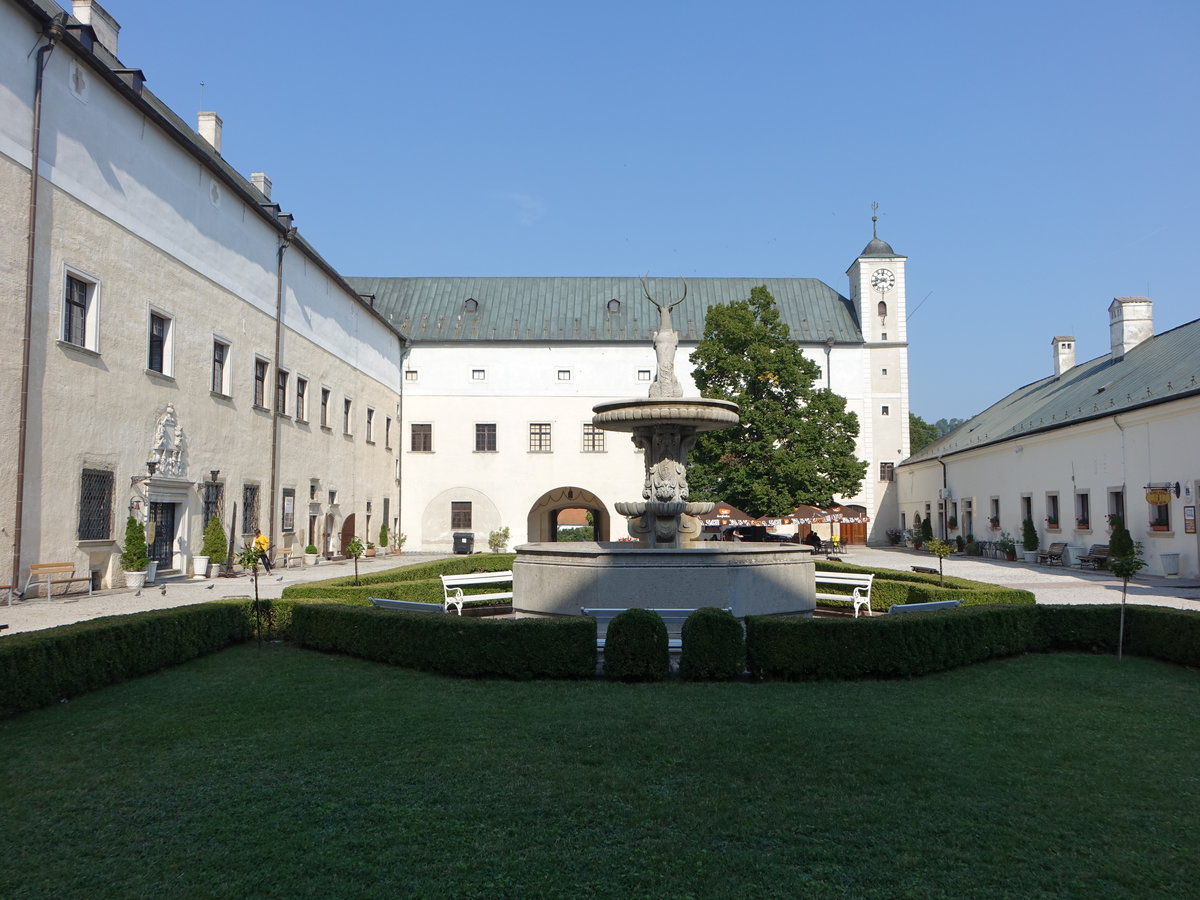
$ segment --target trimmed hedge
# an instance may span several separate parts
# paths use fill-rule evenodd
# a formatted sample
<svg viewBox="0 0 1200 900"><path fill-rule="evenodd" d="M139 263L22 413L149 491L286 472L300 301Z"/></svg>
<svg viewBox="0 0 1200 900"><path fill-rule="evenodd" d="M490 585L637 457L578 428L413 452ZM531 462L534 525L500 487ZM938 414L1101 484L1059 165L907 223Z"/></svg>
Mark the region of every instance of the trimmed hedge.
<svg viewBox="0 0 1200 900"><path fill-rule="evenodd" d="M919 573L908 573L890 569L881 569L820 560L816 564L817 571L875 574L871 595L871 607L874 612L884 612L893 605L959 599L963 600L963 606L991 605L1035 605L1035 595L1029 591L1005 588L992 584L947 576L942 587L938 576ZM819 589L823 592L847 594L846 602L822 600L817 605L832 608L850 608L852 589L820 584Z"/></svg>
<svg viewBox="0 0 1200 900"><path fill-rule="evenodd" d="M341 653L404 667L463 677L550 678L584 678L594 676L596 665L596 620L582 617L487 621L435 613L427 614L330 604L296 604L293 610L291 632L293 639L310 648Z"/></svg>
<svg viewBox="0 0 1200 900"><path fill-rule="evenodd" d="M247 639L251 631L243 611L236 605L221 601L96 619L50 629L8 635L0 643L0 717L30 710L207 654Z"/></svg>
<svg viewBox="0 0 1200 900"><path fill-rule="evenodd" d="M745 670L746 652L744 629L742 623L727 610L708 607L698 609L689 615L682 628L682 650L679 669L681 677L687 680L732 680L740 677Z"/></svg>
<svg viewBox="0 0 1200 900"><path fill-rule="evenodd" d="M659 614L652 609L630 608L618 614L609 623L606 633L604 653L604 673L610 679L630 682L639 681L655 681L664 679L670 672L669 642L666 626Z"/></svg>
<svg viewBox="0 0 1200 900"><path fill-rule="evenodd" d="M340 577L286 587L282 593L283 599L322 599L326 600L368 602L370 597L442 604L444 595L440 576L484 572L506 571L512 568L515 554L476 554L412 565L360 577L359 584L355 586L353 577ZM483 585L472 588L464 588L464 594L494 592L494 586ZM476 605L503 605L508 601L491 601Z"/></svg>

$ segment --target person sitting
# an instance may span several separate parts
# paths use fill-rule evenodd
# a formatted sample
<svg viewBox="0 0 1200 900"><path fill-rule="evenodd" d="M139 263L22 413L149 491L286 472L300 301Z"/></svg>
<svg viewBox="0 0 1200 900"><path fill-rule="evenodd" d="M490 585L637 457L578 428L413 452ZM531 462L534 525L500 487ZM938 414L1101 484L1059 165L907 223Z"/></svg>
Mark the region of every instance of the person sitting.
<svg viewBox="0 0 1200 900"><path fill-rule="evenodd" d="M808 535L803 539L803 543L807 544L813 548L811 552L816 553L821 552L822 545L822 541L818 534L814 531L810 531Z"/></svg>

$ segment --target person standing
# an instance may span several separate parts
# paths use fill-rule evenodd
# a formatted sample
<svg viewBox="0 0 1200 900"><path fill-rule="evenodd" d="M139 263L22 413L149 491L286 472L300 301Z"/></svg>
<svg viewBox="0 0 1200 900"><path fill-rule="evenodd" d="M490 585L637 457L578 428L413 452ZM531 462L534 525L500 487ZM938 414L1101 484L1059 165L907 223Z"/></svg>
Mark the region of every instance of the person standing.
<svg viewBox="0 0 1200 900"><path fill-rule="evenodd" d="M255 537L253 541L253 547L258 552L259 558L267 573L272 572L272 567L267 552L270 546L269 538L261 533L259 529L255 529Z"/></svg>

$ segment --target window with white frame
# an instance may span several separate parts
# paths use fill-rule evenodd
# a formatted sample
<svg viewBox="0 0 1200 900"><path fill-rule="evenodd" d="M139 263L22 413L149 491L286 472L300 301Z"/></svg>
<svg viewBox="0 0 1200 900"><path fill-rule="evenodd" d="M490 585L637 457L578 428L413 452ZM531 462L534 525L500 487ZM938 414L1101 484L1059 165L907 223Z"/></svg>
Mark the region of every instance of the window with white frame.
<svg viewBox="0 0 1200 900"><path fill-rule="evenodd" d="M990 497L990 501L989 523L994 530L1000 528L1000 502L999 497Z"/></svg>
<svg viewBox="0 0 1200 900"><path fill-rule="evenodd" d="M571 370L567 369L557 369L557 380L561 382L570 381L571 379Z"/></svg>
<svg viewBox="0 0 1200 900"><path fill-rule="evenodd" d="M300 376L297 376L296 383L296 393L294 414L297 421L302 422L307 422L307 396L308 380Z"/></svg>
<svg viewBox="0 0 1200 900"><path fill-rule="evenodd" d="M288 394L290 373L285 370L277 369L276 374L275 409L276 414L286 415L286 403Z"/></svg>
<svg viewBox="0 0 1200 900"><path fill-rule="evenodd" d="M651 371L648 369L640 369L637 373L638 381L643 381L647 382L651 380Z"/></svg>
<svg viewBox="0 0 1200 900"><path fill-rule="evenodd" d="M405 371L404 375L405 381L412 382L418 381L418 370L409 369Z"/></svg>
<svg viewBox="0 0 1200 900"><path fill-rule="evenodd" d="M883 405L881 408L881 416L890 416L890 407L887 405Z"/></svg>
<svg viewBox="0 0 1200 900"><path fill-rule="evenodd" d="M471 378L475 381L486 381L486 369L472 369Z"/></svg>
<svg viewBox="0 0 1200 900"><path fill-rule="evenodd" d="M261 409L265 409L266 397L266 387L269 365L267 360L260 358L256 358L255 363L254 388L254 397L253 402L254 406Z"/></svg>
<svg viewBox="0 0 1200 900"><path fill-rule="evenodd" d="M96 351L98 347L98 285L96 281L87 278L78 273L71 272L66 275L62 330L61 335L63 341L81 348Z"/></svg>
<svg viewBox="0 0 1200 900"><path fill-rule="evenodd" d="M880 462L880 473L879 480L882 482L894 482L894 462Z"/></svg>
<svg viewBox="0 0 1200 900"><path fill-rule="evenodd" d="M548 453L552 451L551 434L551 423L531 423L529 427L529 452Z"/></svg>
<svg viewBox="0 0 1200 900"><path fill-rule="evenodd" d="M353 404L351 398L344 398L343 411L343 433L346 435L352 435L352 410Z"/></svg>
<svg viewBox="0 0 1200 900"><path fill-rule="evenodd" d="M173 374L173 354L172 350L173 320L168 316L158 311L151 311L149 317L148 354L147 368L152 371L169 376Z"/></svg>
<svg viewBox="0 0 1200 900"><path fill-rule="evenodd" d="M582 452L589 453L602 453L606 451L605 436L605 432L591 423L583 423L583 433Z"/></svg>
<svg viewBox="0 0 1200 900"><path fill-rule="evenodd" d="M323 387L321 391L320 420L320 425L325 428L330 428L331 414L330 404L331 402L331 389Z"/></svg>
<svg viewBox="0 0 1200 900"><path fill-rule="evenodd" d="M1058 494L1046 494L1046 528L1058 528L1060 523L1058 505Z"/></svg>
<svg viewBox="0 0 1200 900"><path fill-rule="evenodd" d="M1091 530L1090 494L1085 491L1075 493L1074 501L1075 505L1075 524L1077 529L1084 530Z"/></svg>
<svg viewBox="0 0 1200 900"><path fill-rule="evenodd" d="M230 397L230 343L214 338L212 353L211 389L213 393L226 397Z"/></svg>
<svg viewBox="0 0 1200 900"><path fill-rule="evenodd" d="M368 443L374 443L374 428L375 410L369 407L366 410L366 418L365 423L366 431L365 438Z"/></svg>
<svg viewBox="0 0 1200 900"><path fill-rule="evenodd" d="M1169 500L1161 504L1148 501L1149 519L1151 530L1156 531L1170 531L1170 504ZM1165 492L1151 492L1154 493L1167 493Z"/></svg>
<svg viewBox="0 0 1200 900"><path fill-rule="evenodd" d="M1125 501L1123 488L1108 490L1108 514L1110 517L1114 515L1120 516L1123 521L1125 520Z"/></svg>

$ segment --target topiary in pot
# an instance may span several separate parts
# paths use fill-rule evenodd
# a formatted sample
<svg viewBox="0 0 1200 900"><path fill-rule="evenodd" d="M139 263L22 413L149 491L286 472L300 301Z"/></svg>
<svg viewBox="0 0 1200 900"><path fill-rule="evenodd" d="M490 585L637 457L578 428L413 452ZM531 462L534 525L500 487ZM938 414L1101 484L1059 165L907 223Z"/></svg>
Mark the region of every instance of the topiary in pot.
<svg viewBox="0 0 1200 900"><path fill-rule="evenodd" d="M127 520L123 550L120 561L123 570L127 572L142 572L146 570L149 562L144 525L131 515Z"/></svg>
<svg viewBox="0 0 1200 900"><path fill-rule="evenodd" d="M604 670L607 678L626 682L663 680L667 675L670 668L667 629L660 616L652 610L634 608L625 610L613 618L607 629L604 653Z"/></svg>
<svg viewBox="0 0 1200 900"><path fill-rule="evenodd" d="M1022 547L1027 552L1036 552L1039 547L1039 537L1032 519L1030 518L1024 518L1022 525Z"/></svg>
<svg viewBox="0 0 1200 900"><path fill-rule="evenodd" d="M921 535L923 543L927 543L934 538L931 517L926 517L921 524Z"/></svg>
<svg viewBox="0 0 1200 900"><path fill-rule="evenodd" d="M727 610L709 607L698 609L689 615L682 628L682 652L680 660L680 676L689 680L732 680L740 677L745 668L746 656L745 636L742 624Z"/></svg>
<svg viewBox="0 0 1200 900"><path fill-rule="evenodd" d="M228 548L228 543L222 525L217 516L213 515L209 520L203 535L201 552L203 556L207 556L214 564L219 565L224 561Z"/></svg>

